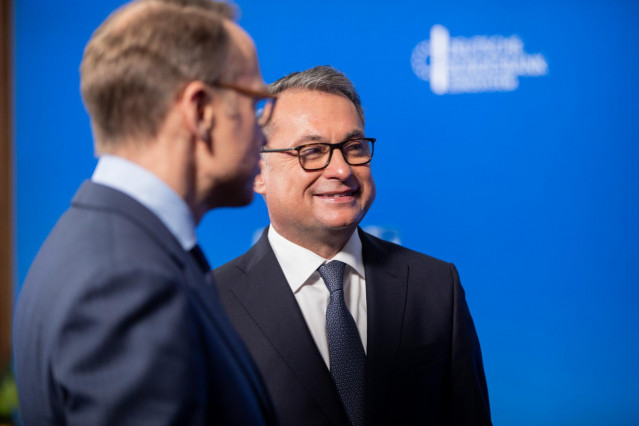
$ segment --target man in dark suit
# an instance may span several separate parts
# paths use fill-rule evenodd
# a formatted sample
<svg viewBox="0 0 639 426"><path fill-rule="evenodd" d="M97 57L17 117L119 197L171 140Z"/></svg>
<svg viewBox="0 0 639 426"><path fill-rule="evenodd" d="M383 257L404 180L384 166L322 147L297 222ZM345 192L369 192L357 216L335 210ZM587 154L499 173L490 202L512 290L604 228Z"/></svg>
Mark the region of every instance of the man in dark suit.
<svg viewBox="0 0 639 426"><path fill-rule="evenodd" d="M261 170L254 187L265 199L271 223L258 242L247 253L214 271L223 304L260 368L282 425L395 425L418 424L441 425L491 425L488 397L479 343L455 266L374 237L357 228L375 198L375 187L371 172L374 139L365 137L364 116L358 94L349 79L331 67L323 66L286 76L271 85L271 93L278 95L277 107L266 130L269 143L263 150Z"/></svg>
<svg viewBox="0 0 639 426"><path fill-rule="evenodd" d="M229 19L231 10L227 5L186 1L135 1L112 14L94 33L85 50L81 66L81 91L91 119L99 161L91 180L84 183L44 243L32 265L22 289L15 316L14 335L16 373L21 412L25 425L174 425L243 424L260 425L276 423L273 408L257 369L224 313L214 284L206 279L207 262L197 244L195 226L209 209L220 206L243 206L253 199L252 187L264 138L261 128L269 118L265 115L256 116L256 100L271 98L261 78L253 43L248 35Z"/></svg>

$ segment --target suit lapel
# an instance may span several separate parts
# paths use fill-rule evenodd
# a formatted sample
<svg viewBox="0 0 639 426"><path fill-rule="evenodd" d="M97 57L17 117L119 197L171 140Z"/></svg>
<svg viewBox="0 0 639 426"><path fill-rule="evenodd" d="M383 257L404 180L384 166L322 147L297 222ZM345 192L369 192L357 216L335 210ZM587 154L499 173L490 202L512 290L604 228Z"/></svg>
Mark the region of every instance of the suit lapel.
<svg viewBox="0 0 639 426"><path fill-rule="evenodd" d="M216 330L216 335L226 343L226 348L239 367L244 373L256 395L258 395L263 411L267 417L272 417L273 410L266 392L266 388L256 367L246 348L228 319L226 312L221 304L217 290L213 280L213 275L210 273L204 277L200 269L193 260L188 268L190 277L194 284L192 289L196 295L196 300L204 305L202 309L205 315L209 318L209 322Z"/></svg>
<svg viewBox="0 0 639 426"><path fill-rule="evenodd" d="M265 232L256 245L245 255L237 266L245 273L244 278L238 281L232 288L233 292L289 367L302 383L311 396L335 424L343 424L345 420L345 413L330 374L314 342L301 311L270 245Z"/></svg>
<svg viewBox="0 0 639 426"><path fill-rule="evenodd" d="M232 327L219 300L216 287L203 273L201 269L192 256L184 250L178 241L155 214L129 196L111 188L89 181L85 181L71 203L76 207L92 208L112 211L127 217L149 233L159 245L165 249L176 262L178 266L184 270L189 289L196 295L195 299L208 321L216 330L216 334L226 342L226 347L239 366L245 373L255 391L259 395L266 414L270 415L272 411L264 386L260 381L260 376L246 349Z"/></svg>
<svg viewBox="0 0 639 426"><path fill-rule="evenodd" d="M369 419L378 418L380 409L384 407L384 402L389 389L392 372L395 366L399 347L406 301L408 270L408 266L389 255L388 249L381 240L375 239L359 229L362 244L363 260L365 265L367 300L368 334L367 361L367 414Z"/></svg>

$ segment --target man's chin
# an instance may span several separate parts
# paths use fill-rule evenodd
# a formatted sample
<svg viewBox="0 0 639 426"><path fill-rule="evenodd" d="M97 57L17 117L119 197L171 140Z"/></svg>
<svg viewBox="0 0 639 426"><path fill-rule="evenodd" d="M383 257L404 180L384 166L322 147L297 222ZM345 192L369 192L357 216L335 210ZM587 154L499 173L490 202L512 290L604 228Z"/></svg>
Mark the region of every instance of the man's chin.
<svg viewBox="0 0 639 426"><path fill-rule="evenodd" d="M323 226L324 230L330 233L335 233L352 232L358 225L359 221L349 220L351 221L324 221Z"/></svg>
<svg viewBox="0 0 639 426"><path fill-rule="evenodd" d="M334 210L332 211L326 211L322 214L316 215L317 220L327 228L336 230L352 228L356 227L363 218L364 216L360 211L344 211L338 212Z"/></svg>

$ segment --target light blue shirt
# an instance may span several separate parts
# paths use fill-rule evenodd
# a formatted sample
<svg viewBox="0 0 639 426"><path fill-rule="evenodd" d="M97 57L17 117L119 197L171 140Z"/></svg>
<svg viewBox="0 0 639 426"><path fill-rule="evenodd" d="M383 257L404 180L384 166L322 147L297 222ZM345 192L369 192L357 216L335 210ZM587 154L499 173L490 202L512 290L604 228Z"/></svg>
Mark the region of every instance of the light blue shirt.
<svg viewBox="0 0 639 426"><path fill-rule="evenodd" d="M195 220L189 208L185 202L173 189L151 172L140 166L123 158L111 155L101 155L91 180L96 183L110 187L126 194L146 207L158 217L187 251L193 248L197 242L197 238L195 230Z"/></svg>

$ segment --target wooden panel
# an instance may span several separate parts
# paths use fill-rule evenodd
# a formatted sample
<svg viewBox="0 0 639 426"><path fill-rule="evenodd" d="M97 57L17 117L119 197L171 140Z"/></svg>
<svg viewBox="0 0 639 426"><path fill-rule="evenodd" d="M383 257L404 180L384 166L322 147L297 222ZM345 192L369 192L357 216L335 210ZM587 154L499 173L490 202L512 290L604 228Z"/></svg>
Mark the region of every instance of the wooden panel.
<svg viewBox="0 0 639 426"><path fill-rule="evenodd" d="M12 48L12 31L11 0L0 0L0 373L7 364L10 358L11 350L11 323L14 279L13 270L13 174L12 158L13 154L12 127Z"/></svg>

